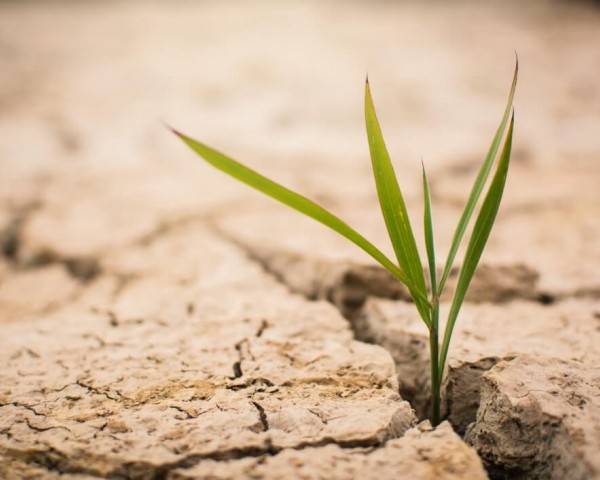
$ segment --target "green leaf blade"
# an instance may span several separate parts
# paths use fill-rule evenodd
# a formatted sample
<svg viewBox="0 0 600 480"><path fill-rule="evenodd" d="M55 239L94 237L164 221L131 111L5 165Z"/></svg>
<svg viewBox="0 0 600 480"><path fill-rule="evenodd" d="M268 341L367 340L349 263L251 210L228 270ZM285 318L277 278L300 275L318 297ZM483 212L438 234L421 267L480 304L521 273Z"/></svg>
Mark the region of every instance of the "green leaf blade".
<svg viewBox="0 0 600 480"><path fill-rule="evenodd" d="M428 178L425 169L424 165L422 165L423 186L424 196L424 224L425 240L429 269L432 298L437 299L437 289L436 266L435 248L434 241L433 219L430 190Z"/></svg>
<svg viewBox="0 0 600 480"><path fill-rule="evenodd" d="M227 156L213 149L202 143L175 130L171 129L182 141L209 164L241 182L329 227L352 242L372 257L395 277L412 291L416 289L409 277L383 253L363 236L357 232L342 220L311 200L273 181ZM420 301L426 301L426 297L422 296Z"/></svg>
<svg viewBox="0 0 600 480"><path fill-rule="evenodd" d="M391 242L401 268L411 280L415 288L411 293L415 296L427 296L423 268L410 222L403 197L387 150L376 114L368 81L365 86L365 117L368 140L374 176L381 208ZM424 321L429 316L429 309L427 303L415 299L415 303Z"/></svg>
<svg viewBox="0 0 600 480"><path fill-rule="evenodd" d="M486 182L499 149L500 144L508 123L515 93L518 75L518 60L517 58L511 88L503 116L488 151L485 159L479 171L454 234L444 269L438 288L439 295L441 295L450 272L461 242Z"/></svg>
<svg viewBox="0 0 600 480"><path fill-rule="evenodd" d="M468 244L465 256L448 316L440 358L440 375L442 375L447 357L450 342L454 326L468 289L490 234L497 215L503 194L507 176L511 153L514 124L514 113L513 113L503 149L493 178L475 223L472 235Z"/></svg>

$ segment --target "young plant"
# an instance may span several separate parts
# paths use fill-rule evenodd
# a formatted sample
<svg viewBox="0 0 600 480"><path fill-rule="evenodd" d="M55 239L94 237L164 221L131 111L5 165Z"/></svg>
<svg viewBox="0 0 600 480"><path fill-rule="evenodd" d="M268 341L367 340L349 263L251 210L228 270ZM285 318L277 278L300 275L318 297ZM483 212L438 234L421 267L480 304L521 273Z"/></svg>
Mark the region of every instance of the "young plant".
<svg viewBox="0 0 600 480"><path fill-rule="evenodd" d="M428 179L423 165L424 213L425 246L428 260L429 291L426 284L423 266L415 240L403 197L384 141L373 103L368 80L365 87L365 119L372 166L381 209L396 257L397 263L391 260L363 236L342 220L309 199L278 184L221 153L177 131L173 130L189 147L210 164L242 182L333 229L365 251L408 288L420 316L429 331L431 378L431 421L434 426L440 423L441 388L451 337L461 307L495 220L504 190L510 158L514 123L514 113L512 106L517 80L518 62L515 67L512 85L504 114L485 159L479 171L455 231L445 265L438 280L433 234L432 209ZM443 292L455 258L473 214L478 204L480 207L467 246L450 307L442 341L440 346L439 300ZM495 162L495 171L483 200L479 201ZM503 147L496 163L495 161L503 138Z"/></svg>

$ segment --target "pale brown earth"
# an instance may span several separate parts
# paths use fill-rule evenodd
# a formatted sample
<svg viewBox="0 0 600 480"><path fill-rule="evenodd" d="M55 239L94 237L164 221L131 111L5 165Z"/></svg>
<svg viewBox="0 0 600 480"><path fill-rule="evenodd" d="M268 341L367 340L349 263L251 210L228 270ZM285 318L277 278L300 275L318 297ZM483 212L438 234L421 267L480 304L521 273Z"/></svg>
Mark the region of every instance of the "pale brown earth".
<svg viewBox="0 0 600 480"><path fill-rule="evenodd" d="M480 406L476 422L469 428L466 437L477 449L481 456L492 469L500 468L514 478L557 479L569 478L576 479L595 478L600 470L600 458L598 454L597 442L600 435L600 405L600 371L581 362L560 360L555 358L522 356L511 361L501 362L484 375Z"/></svg>
<svg viewBox="0 0 600 480"><path fill-rule="evenodd" d="M0 1L0 479L62 479L413 478L418 479L537 478L600 479L600 221L600 10L593 2L316 2L150 2L76 2ZM520 62L513 158L503 205L458 325L450 353L444 407L448 422L433 430L423 421L428 409L427 333L405 291L358 249L317 224L271 202L201 163L164 127L163 121L194 135L330 208L391 255L372 180L361 109L366 71L420 244L421 204L420 158L424 159L432 185L438 259L442 262L465 198L503 110L517 50Z"/></svg>

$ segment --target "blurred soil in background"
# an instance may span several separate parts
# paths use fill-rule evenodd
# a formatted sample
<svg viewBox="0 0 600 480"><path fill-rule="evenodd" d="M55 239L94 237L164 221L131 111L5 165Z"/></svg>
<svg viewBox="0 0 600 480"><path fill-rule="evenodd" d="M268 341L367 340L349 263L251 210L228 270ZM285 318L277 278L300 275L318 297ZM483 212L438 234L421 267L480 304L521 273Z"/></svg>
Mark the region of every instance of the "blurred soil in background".
<svg viewBox="0 0 600 480"><path fill-rule="evenodd" d="M391 255L370 171L363 115L364 77L368 73L381 124L417 233L421 228L421 158L431 178L439 260L443 260L464 201L503 112L517 51L520 63L513 158L503 205L484 258L485 269L465 310L465 333L458 332L455 361L483 362L486 347L477 346L477 318L489 318L488 345L495 359L477 368L528 353L596 366L600 296L600 13L597 2L517 1L450 2L338 1L177 1L0 1L0 311L2 363L0 401L4 419L0 425L2 468L7 479L37 472L43 476L77 473L116 478L202 478L202 470L220 478L239 478L253 469L290 468L286 462L257 467L256 456L317 449L315 468L347 463L356 476L372 471L370 456L358 467L343 448L369 448L400 436L416 422L396 391L418 404L423 371L403 372L393 327L372 323L386 308L372 304L373 297L402 298L402 292L375 282L368 257L336 235L223 176L194 157L165 127L166 123L196 137L328 207ZM483 417L470 434L487 466L504 457L481 443L487 428ZM464 460L464 479L484 474L471 449L452 436ZM452 425L462 434L479 406L478 400ZM203 413L208 401L210 423L200 431L184 422ZM427 442L436 435L455 435L413 430L406 438ZM412 457L404 441L385 447ZM336 396L355 398L355 404L326 403ZM532 343L517 341L524 323ZM399 339L413 338L413 331L402 326ZM493 377L485 396L504 381ZM592 434L585 447L600 443ZM503 331L503 313L512 317ZM323 409L307 413L313 403Z"/></svg>

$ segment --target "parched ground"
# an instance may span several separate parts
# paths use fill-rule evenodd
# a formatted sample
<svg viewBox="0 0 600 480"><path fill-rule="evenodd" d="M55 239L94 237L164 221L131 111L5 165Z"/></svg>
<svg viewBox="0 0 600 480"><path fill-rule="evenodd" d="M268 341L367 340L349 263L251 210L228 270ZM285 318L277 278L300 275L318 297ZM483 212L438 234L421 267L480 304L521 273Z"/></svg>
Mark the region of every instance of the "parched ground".
<svg viewBox="0 0 600 480"><path fill-rule="evenodd" d="M600 10L594 2L281 2L3 1L0 10L0 479L369 479L600 478ZM461 316L450 355L444 405L447 422L433 430L428 423L427 335L404 291L359 250L317 224L263 198L198 161L164 126L165 122L194 135L330 208L391 254L372 181L362 114L363 79L367 70L383 129L416 227L421 215L420 158L424 159L432 184L438 251L446 252L466 195L502 113L517 50L520 62L513 160L503 204L479 272Z"/></svg>

